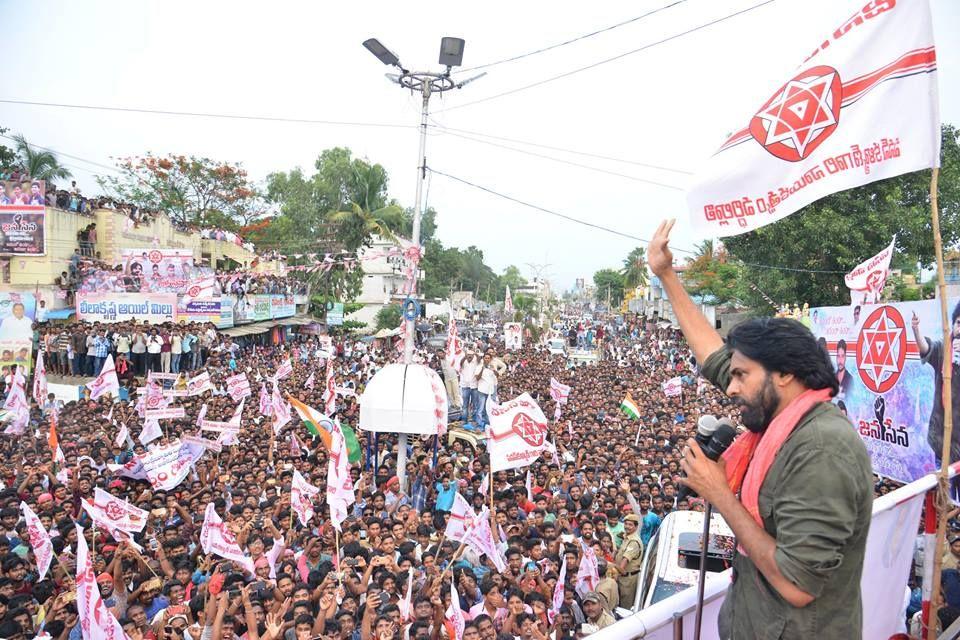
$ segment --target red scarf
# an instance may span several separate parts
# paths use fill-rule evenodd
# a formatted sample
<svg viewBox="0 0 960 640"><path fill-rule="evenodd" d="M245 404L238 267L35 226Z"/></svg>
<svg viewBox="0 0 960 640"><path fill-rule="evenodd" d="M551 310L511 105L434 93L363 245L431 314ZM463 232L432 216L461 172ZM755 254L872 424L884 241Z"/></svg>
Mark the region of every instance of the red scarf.
<svg viewBox="0 0 960 640"><path fill-rule="evenodd" d="M778 413L764 433L758 433L748 431L740 435L725 453L727 480L734 493L740 491L740 501L756 522L763 528L763 523L759 510L759 493L766 476L780 449L804 416L818 403L830 401L830 389L806 390Z"/></svg>

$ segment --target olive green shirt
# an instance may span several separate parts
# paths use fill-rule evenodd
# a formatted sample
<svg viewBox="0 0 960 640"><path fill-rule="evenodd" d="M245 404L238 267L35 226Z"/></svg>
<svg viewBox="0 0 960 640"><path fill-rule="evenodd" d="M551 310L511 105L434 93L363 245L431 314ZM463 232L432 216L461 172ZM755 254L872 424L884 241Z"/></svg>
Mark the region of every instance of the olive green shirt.
<svg viewBox="0 0 960 640"><path fill-rule="evenodd" d="M862 441L847 418L832 403L821 403L808 412L783 444L767 474L759 494L759 509L765 531L776 539L775 561L781 573L798 587L815 598L807 607L795 608L781 597L746 555L737 554L734 560L735 579L729 588L719 616L719 633L722 640L807 638L849 640L862 638L862 609L860 582L872 509L873 488L870 458ZM701 374L722 389L728 388L731 353L724 346L706 359Z"/></svg>

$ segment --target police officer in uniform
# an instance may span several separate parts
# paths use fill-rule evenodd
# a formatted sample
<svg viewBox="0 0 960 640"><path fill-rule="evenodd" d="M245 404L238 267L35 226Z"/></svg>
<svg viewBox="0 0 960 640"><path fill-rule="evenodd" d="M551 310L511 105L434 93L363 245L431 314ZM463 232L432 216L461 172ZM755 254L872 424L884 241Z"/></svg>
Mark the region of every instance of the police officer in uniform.
<svg viewBox="0 0 960 640"><path fill-rule="evenodd" d="M617 551L614 560L617 569L620 575L617 580L620 596L620 606L629 609L633 607L643 558L643 544L639 534L640 519L637 515L631 513L624 518L624 529L623 540Z"/></svg>

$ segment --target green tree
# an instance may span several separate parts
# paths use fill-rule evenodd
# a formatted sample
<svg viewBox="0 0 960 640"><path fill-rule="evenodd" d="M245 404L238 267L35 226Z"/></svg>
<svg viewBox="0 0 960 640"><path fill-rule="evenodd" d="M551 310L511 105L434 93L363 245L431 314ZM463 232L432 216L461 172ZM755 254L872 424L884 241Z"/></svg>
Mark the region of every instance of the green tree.
<svg viewBox="0 0 960 640"><path fill-rule="evenodd" d="M742 261L744 280L754 284L779 303L808 303L812 306L849 304L849 294L842 276L856 265L888 245L892 236L897 234L896 253L909 262L929 267L934 260L929 197L930 174L928 170L902 175L824 197L785 219L746 234L725 239L725 244L732 255ZM946 124L943 128L939 191L940 223L944 246L954 246L960 239L960 147L957 128ZM748 291L747 302L755 308L770 310L768 306L756 292ZM765 268L751 265L768 265L787 269Z"/></svg>
<svg viewBox="0 0 960 640"><path fill-rule="evenodd" d="M624 278L624 286L629 289L646 286L648 282L645 254L645 249L642 247L635 247L623 261L624 266L621 272Z"/></svg>
<svg viewBox="0 0 960 640"><path fill-rule="evenodd" d="M386 329L394 329L399 327L402 314L402 310L399 304L383 306L377 313L375 319L375 326L377 330Z"/></svg>
<svg viewBox="0 0 960 640"><path fill-rule="evenodd" d="M3 144L0 144L0 169L5 170L16 168L19 164L17 154L15 150ZM0 127L0 136L7 137L6 135L9 129L7 128Z"/></svg>
<svg viewBox="0 0 960 640"><path fill-rule="evenodd" d="M624 295L624 277L621 272L613 269L603 269L593 273L593 279L596 289L596 296L598 301L605 303L609 297L610 302L612 306L618 306L622 302Z"/></svg>
<svg viewBox="0 0 960 640"><path fill-rule="evenodd" d="M371 242L374 235L389 239L395 239L395 232L401 228L403 223L403 211L396 205L387 205L375 211L364 210L359 203L353 202L349 209L333 213L329 216L330 222L336 226L337 237L348 251L355 251Z"/></svg>
<svg viewBox="0 0 960 640"><path fill-rule="evenodd" d="M246 226L267 213L267 204L259 190L249 179L241 164L218 161L203 157L172 154L160 158L149 153L145 156L122 158L117 161L120 176L98 176L97 181L106 192L145 209L164 211L177 223L201 226Z"/></svg>
<svg viewBox="0 0 960 640"><path fill-rule="evenodd" d="M71 173L67 168L60 164L59 160L55 153L30 145L21 134L13 135L16 151L16 157L22 169L33 179L50 182L71 177Z"/></svg>

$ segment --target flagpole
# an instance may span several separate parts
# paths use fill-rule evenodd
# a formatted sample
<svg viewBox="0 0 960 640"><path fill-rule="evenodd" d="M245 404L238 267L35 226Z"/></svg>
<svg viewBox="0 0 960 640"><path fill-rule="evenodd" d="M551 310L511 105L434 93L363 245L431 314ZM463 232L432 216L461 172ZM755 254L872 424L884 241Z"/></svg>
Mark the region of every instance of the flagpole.
<svg viewBox="0 0 960 640"><path fill-rule="evenodd" d="M342 589L343 586L343 572L341 567L340 548L340 530L335 528L335 542L336 564L338 576L339 585Z"/></svg>
<svg viewBox="0 0 960 640"><path fill-rule="evenodd" d="M943 251L938 206L938 179L939 169L935 166L932 170L930 190L931 211L937 272L937 284L943 330L942 401L944 409L943 424L943 442L936 503L939 519L936 535L931 595L931 604L926 625L926 637L930 640L937 638L936 626L937 616L941 601L940 589L941 585L941 572L948 512L950 511L949 474L953 424L951 336L953 331L949 320L943 257Z"/></svg>

